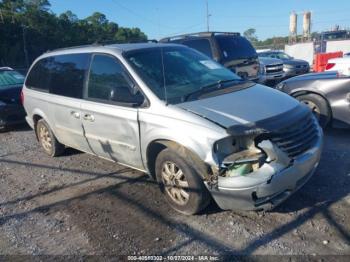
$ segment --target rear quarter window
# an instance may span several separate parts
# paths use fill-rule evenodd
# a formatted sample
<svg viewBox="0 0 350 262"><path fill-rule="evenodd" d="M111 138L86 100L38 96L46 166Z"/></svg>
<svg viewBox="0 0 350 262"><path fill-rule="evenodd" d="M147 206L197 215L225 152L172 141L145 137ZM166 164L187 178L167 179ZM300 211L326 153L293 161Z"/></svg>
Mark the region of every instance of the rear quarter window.
<svg viewBox="0 0 350 262"><path fill-rule="evenodd" d="M48 64L48 60L49 59L46 58L39 60L32 68L29 73L26 80L25 84L27 88L34 89L47 92L49 91L50 73L47 64Z"/></svg>
<svg viewBox="0 0 350 262"><path fill-rule="evenodd" d="M85 79L85 75L89 64L90 54L69 54L67 55L61 55L44 58L37 62L29 73L26 82L26 87L68 97L77 98L82 98L83 88Z"/></svg>

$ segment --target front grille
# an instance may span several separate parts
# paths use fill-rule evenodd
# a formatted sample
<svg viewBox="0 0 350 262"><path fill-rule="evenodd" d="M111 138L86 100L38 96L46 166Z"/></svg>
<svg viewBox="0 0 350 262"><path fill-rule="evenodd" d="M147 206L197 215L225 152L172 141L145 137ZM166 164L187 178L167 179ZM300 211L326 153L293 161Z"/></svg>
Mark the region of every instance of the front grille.
<svg viewBox="0 0 350 262"><path fill-rule="evenodd" d="M274 65L266 65L266 73L269 74L281 72L283 72L283 64L276 64Z"/></svg>
<svg viewBox="0 0 350 262"><path fill-rule="evenodd" d="M286 128L284 128L275 133L270 134L270 140L274 143L283 151L288 154L289 157L295 157L305 152L312 147L317 139L318 135L318 131L317 126L315 122L316 121L312 115L308 113L308 115L296 123Z"/></svg>

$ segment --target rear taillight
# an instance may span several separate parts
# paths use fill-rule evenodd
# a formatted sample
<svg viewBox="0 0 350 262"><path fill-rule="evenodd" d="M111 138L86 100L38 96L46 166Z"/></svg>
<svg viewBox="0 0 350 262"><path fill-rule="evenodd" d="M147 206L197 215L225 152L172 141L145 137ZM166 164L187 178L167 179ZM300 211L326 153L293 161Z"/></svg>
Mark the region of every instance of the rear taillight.
<svg viewBox="0 0 350 262"><path fill-rule="evenodd" d="M23 90L22 88L20 95L20 101L23 106L24 103L24 95Z"/></svg>
<svg viewBox="0 0 350 262"><path fill-rule="evenodd" d="M326 66L326 70L328 70L332 69L335 65L335 63L328 63Z"/></svg>

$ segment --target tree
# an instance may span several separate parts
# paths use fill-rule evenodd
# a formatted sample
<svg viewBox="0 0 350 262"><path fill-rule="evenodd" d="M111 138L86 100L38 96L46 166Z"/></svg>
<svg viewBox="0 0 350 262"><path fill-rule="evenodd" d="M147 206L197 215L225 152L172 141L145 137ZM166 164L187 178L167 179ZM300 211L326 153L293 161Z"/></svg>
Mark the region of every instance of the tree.
<svg viewBox="0 0 350 262"><path fill-rule="evenodd" d="M69 10L64 13L60 14L58 18L60 20L66 21L70 23L74 23L78 21L78 17L73 13Z"/></svg>
<svg viewBox="0 0 350 262"><path fill-rule="evenodd" d="M120 28L117 23L109 21L104 14L97 12L84 19L79 19L72 11L67 11L57 16L50 11L50 4L48 0L0 0L0 9L1 13L0 22L0 66L27 67L27 60L30 64L34 59L45 51L63 47L79 45L90 44L97 42L139 42L147 40L147 36L138 28Z"/></svg>
<svg viewBox="0 0 350 262"><path fill-rule="evenodd" d="M249 41L253 42L257 42L258 40L257 36L256 35L256 29L252 28L247 29L243 34L245 38L246 37Z"/></svg>

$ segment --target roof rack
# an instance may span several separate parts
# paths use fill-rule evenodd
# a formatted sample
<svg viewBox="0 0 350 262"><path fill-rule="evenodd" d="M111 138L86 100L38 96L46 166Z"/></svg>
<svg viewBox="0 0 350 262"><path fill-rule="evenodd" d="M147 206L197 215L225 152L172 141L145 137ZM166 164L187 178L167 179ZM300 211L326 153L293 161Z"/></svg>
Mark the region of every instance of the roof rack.
<svg viewBox="0 0 350 262"><path fill-rule="evenodd" d="M168 42L172 40L187 38L195 37L199 37L203 36L207 37L211 37L215 35L227 35L240 36L240 33L236 32L224 32L216 31L212 31L210 32L201 32L185 34L177 35L160 39L159 42Z"/></svg>
<svg viewBox="0 0 350 262"><path fill-rule="evenodd" d="M46 53L57 51L66 50L74 49L79 48L87 47L104 46L112 44L121 44L114 40L109 40L107 41L97 42L97 41L91 44L82 45L67 47L54 49L52 50L47 50ZM147 43L157 43L159 42L155 39L150 39L145 41ZM145 43L143 42L125 42L128 43ZM123 41L122 43L124 43Z"/></svg>
<svg viewBox="0 0 350 262"><path fill-rule="evenodd" d="M59 48L51 50L47 50L46 53L54 52L55 51L68 50L78 48L88 47L97 46L101 46L101 44L100 44L96 42L92 44L82 45L74 46Z"/></svg>

